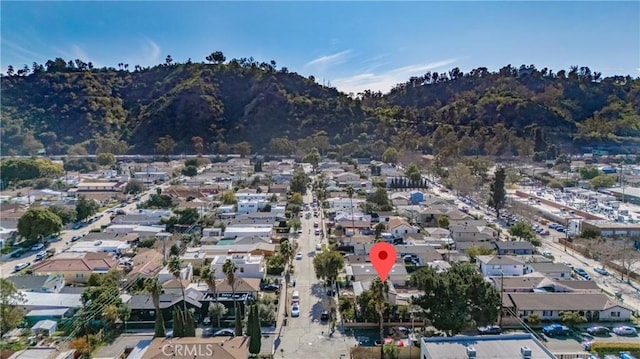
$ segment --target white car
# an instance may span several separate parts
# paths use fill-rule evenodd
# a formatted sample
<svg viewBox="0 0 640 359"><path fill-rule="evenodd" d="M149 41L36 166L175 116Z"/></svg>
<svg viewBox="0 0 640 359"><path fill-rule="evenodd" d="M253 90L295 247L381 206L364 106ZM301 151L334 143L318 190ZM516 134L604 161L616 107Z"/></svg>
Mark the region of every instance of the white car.
<svg viewBox="0 0 640 359"><path fill-rule="evenodd" d="M296 260L302 260L303 256L302 252L298 252L295 257Z"/></svg>
<svg viewBox="0 0 640 359"><path fill-rule="evenodd" d="M294 317L299 317L300 313L299 307L297 303L295 303L292 305L291 312L291 316Z"/></svg>
<svg viewBox="0 0 640 359"><path fill-rule="evenodd" d="M31 247L31 250L34 251L40 251L44 249L44 244L40 243L37 244Z"/></svg>
<svg viewBox="0 0 640 359"><path fill-rule="evenodd" d="M614 327L613 331L616 335L623 336L633 336L637 334L637 330L635 328L628 326L619 326L615 328Z"/></svg>
<svg viewBox="0 0 640 359"><path fill-rule="evenodd" d="M316 244L316 249L317 251L321 251L322 249L322 245L319 243Z"/></svg>

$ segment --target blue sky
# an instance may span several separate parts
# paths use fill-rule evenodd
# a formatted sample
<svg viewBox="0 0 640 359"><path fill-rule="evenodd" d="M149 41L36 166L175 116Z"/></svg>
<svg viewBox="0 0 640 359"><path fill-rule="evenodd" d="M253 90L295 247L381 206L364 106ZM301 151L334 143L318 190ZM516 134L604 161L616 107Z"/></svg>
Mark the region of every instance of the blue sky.
<svg viewBox="0 0 640 359"><path fill-rule="evenodd" d="M202 61L211 52L221 49L227 58L253 57L259 61L275 60L278 67L284 66L302 75L314 75L318 81L328 83L345 92L359 92L365 89L387 91L394 85L429 71L447 71L456 66L464 71L483 66L494 72L504 65L535 64L538 68L567 69L572 65L587 66L606 75L640 75L640 2L540 1L487 2L483 1L415 2L298 2L242 2L175 2L171 1L127 2L103 1L65 2L1 1L0 65L3 72L10 63L16 67L59 57L69 60L79 58L99 66L117 66L119 62L145 66L161 63L169 53L175 61Z"/></svg>

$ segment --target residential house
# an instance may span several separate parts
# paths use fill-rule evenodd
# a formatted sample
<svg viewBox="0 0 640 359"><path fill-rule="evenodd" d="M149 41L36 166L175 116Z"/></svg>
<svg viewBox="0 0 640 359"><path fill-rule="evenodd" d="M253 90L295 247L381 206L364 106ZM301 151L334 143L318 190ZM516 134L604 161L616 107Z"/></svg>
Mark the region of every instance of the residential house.
<svg viewBox="0 0 640 359"><path fill-rule="evenodd" d="M357 265L350 265L345 268L347 276L350 281L371 281L379 275L370 263L364 263ZM405 286L409 278L407 271L403 263L395 263L392 268L389 274L389 279L395 286Z"/></svg>
<svg viewBox="0 0 640 359"><path fill-rule="evenodd" d="M127 278L131 279L136 278L150 278L155 276L164 267L163 262L164 257L162 253L152 248L138 248L137 254L132 259L131 264L132 270L127 274Z"/></svg>
<svg viewBox="0 0 640 359"><path fill-rule="evenodd" d="M419 191L410 191L409 194L410 204L415 205L420 203L424 201L425 196L423 192Z"/></svg>
<svg viewBox="0 0 640 359"><path fill-rule="evenodd" d="M326 200L329 205L329 211L334 212L341 210L349 210L359 211L359 205L365 201L363 200L355 198L351 199L347 197L333 197Z"/></svg>
<svg viewBox="0 0 640 359"><path fill-rule="evenodd" d="M485 225L450 225L449 228L451 234L451 238L456 242L463 241L470 241L475 242L492 241L497 238L497 232L492 228Z"/></svg>
<svg viewBox="0 0 640 359"><path fill-rule="evenodd" d="M627 321L631 319L632 310L619 302L610 299L607 295L600 293L506 293L503 297L503 305L518 316L521 319L525 319L534 314L543 320L560 320L562 311L573 311L593 322L604 321Z"/></svg>
<svg viewBox="0 0 640 359"><path fill-rule="evenodd" d="M131 246L127 243L123 241L117 240L97 240L95 241L79 241L71 245L66 251L67 252L94 253L102 253L100 252L109 253L120 254L128 250Z"/></svg>
<svg viewBox="0 0 640 359"><path fill-rule="evenodd" d="M524 270L525 274L537 272L549 278L558 279L570 279L571 277L572 269L564 264L560 263L527 263Z"/></svg>
<svg viewBox="0 0 640 359"><path fill-rule="evenodd" d="M116 182L81 182L76 185L78 192L121 192L121 187L124 183Z"/></svg>
<svg viewBox="0 0 640 359"><path fill-rule="evenodd" d="M404 237L404 235L409 234L419 233L420 230L418 228L411 225L405 220L399 217L393 217L389 222L387 226L388 230L396 239L400 239Z"/></svg>
<svg viewBox="0 0 640 359"><path fill-rule="evenodd" d="M535 253L535 248L530 242L526 241L496 241L495 245L498 255L531 255Z"/></svg>
<svg viewBox="0 0 640 359"><path fill-rule="evenodd" d="M426 232L428 236L436 238L445 239L449 239L451 234L449 230L449 229L437 227L427 227L429 228L425 228L425 233Z"/></svg>
<svg viewBox="0 0 640 359"><path fill-rule="evenodd" d="M21 292L24 299L18 306L26 312L33 310L62 309L69 309L76 310L82 307L81 293L69 294L71 293L51 293L29 292Z"/></svg>
<svg viewBox="0 0 640 359"><path fill-rule="evenodd" d="M111 221L112 224L123 225L146 225L144 226L160 225L162 217L154 216L156 215L138 214L129 214L125 215L119 215L113 218Z"/></svg>
<svg viewBox="0 0 640 359"><path fill-rule="evenodd" d="M392 205L397 206L407 206L411 204L409 196L406 192L398 192L390 194L390 198Z"/></svg>
<svg viewBox="0 0 640 359"><path fill-rule="evenodd" d="M513 256L503 256L481 255L476 257L476 261L482 274L486 277L503 276L520 276L524 274L524 262Z"/></svg>
<svg viewBox="0 0 640 359"><path fill-rule="evenodd" d="M182 279L176 279L175 277L163 283L162 284L163 293L170 295L181 295L183 289L188 287L191 282L190 280Z"/></svg>
<svg viewBox="0 0 640 359"><path fill-rule="evenodd" d="M183 338L156 338L146 347L140 357L140 359L157 359L173 357L176 358L185 358L204 357L214 359L247 359L249 356L249 337L245 336L230 337L219 337L201 338L197 337Z"/></svg>
<svg viewBox="0 0 640 359"><path fill-rule="evenodd" d="M364 181L366 184L366 180L362 180L359 175L351 172L345 172L334 175L333 179L339 187L345 187L351 185L355 189L361 188Z"/></svg>
<svg viewBox="0 0 640 359"><path fill-rule="evenodd" d="M505 293L512 292L516 292L527 293L531 292L542 293L602 293L602 290L595 281L579 280L562 280L549 278L539 273L534 272L522 276L506 277L496 276L490 278L496 289L504 291Z"/></svg>
<svg viewBox="0 0 640 359"><path fill-rule="evenodd" d="M169 323L172 319L172 313L174 308L182 308L185 303L188 310L193 308L196 314L194 319L198 322L201 317L201 312L202 304L200 300L203 294L195 290L186 290L184 300L181 294L161 294L159 306L165 323ZM127 307L131 309L130 321L147 322L149 327L153 327L156 317L154 305L151 294L140 294L132 295L126 303Z"/></svg>
<svg viewBox="0 0 640 359"><path fill-rule="evenodd" d="M211 264L212 269L215 269L216 278L221 279L226 276L223 271L223 266L227 259L234 262L238 269L235 274L236 278L257 278L261 279L265 276L264 261L264 256L260 255L242 254L235 254L231 255L218 255L213 258Z"/></svg>
<svg viewBox="0 0 640 359"><path fill-rule="evenodd" d="M64 288L65 284L64 276L60 275L50 275L18 275L10 276L6 278L8 281L12 282L16 289L22 292L58 293Z"/></svg>
<svg viewBox="0 0 640 359"><path fill-rule="evenodd" d="M51 258L36 264L31 268L35 275L63 275L66 283L86 283L89 279L92 273L104 274L113 268L117 268L118 262L116 258L110 253L77 253L63 252Z"/></svg>
<svg viewBox="0 0 640 359"><path fill-rule="evenodd" d="M74 317L73 316L75 309L69 308L52 308L50 309L37 309L31 310L26 313L24 317L28 325L32 325L42 320L52 320L59 323L62 319Z"/></svg>
<svg viewBox="0 0 640 359"><path fill-rule="evenodd" d="M251 236L256 236L262 238L266 240L270 240L272 235L273 228L273 224L270 226L266 225L264 226L248 225L236 226L232 226L225 228L224 235L225 238L237 238Z"/></svg>

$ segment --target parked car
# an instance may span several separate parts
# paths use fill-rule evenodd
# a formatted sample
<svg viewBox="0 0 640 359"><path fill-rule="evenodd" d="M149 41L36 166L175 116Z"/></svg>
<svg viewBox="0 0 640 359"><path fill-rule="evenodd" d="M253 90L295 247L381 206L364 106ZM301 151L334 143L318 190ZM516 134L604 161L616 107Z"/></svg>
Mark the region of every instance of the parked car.
<svg viewBox="0 0 640 359"><path fill-rule="evenodd" d="M291 308L291 316L294 317L299 317L300 313L299 305L296 303L294 303Z"/></svg>
<svg viewBox="0 0 640 359"><path fill-rule="evenodd" d="M303 256L302 252L298 252L295 257L296 260L302 260Z"/></svg>
<svg viewBox="0 0 640 359"><path fill-rule="evenodd" d="M317 243L315 247L317 251L321 251L322 249L322 245L319 243Z"/></svg>
<svg viewBox="0 0 640 359"><path fill-rule="evenodd" d="M326 310L322 312L320 318L321 321L328 321L330 317L330 315L329 311L326 311Z"/></svg>
<svg viewBox="0 0 640 359"><path fill-rule="evenodd" d="M633 336L637 335L637 331L634 327L626 326L619 326L615 328L614 327L613 331L616 335L623 336Z"/></svg>
<svg viewBox="0 0 640 359"><path fill-rule="evenodd" d="M270 283L265 284L261 285L261 290L265 292L276 292L280 290L280 286L276 284Z"/></svg>
<svg viewBox="0 0 640 359"><path fill-rule="evenodd" d="M73 236L70 241L73 242L75 242L81 239L83 237L79 236Z"/></svg>
<svg viewBox="0 0 640 359"><path fill-rule="evenodd" d="M27 263L20 263L14 266L14 272L18 272L30 266L32 264L29 262L25 262Z"/></svg>
<svg viewBox="0 0 640 359"><path fill-rule="evenodd" d="M543 327L542 331L542 333L550 337L555 336L567 336L572 334L571 330L566 326L559 324L553 324Z"/></svg>
<svg viewBox="0 0 640 359"><path fill-rule="evenodd" d="M44 244L40 243L37 244L31 247L31 250L34 251L40 251L44 249L45 248Z"/></svg>
<svg viewBox="0 0 640 359"><path fill-rule="evenodd" d="M233 329L227 328L223 328L225 329L221 329L213 333L214 338L215 337L226 336L235 336L235 332Z"/></svg>
<svg viewBox="0 0 640 359"><path fill-rule="evenodd" d="M602 326L593 326L586 329L587 333L593 335L607 335L610 333L610 329L606 327Z"/></svg>
<svg viewBox="0 0 640 359"><path fill-rule="evenodd" d="M209 316L207 316L203 318L203 325L207 325L211 324L211 320Z"/></svg>
<svg viewBox="0 0 640 359"><path fill-rule="evenodd" d="M545 257L553 259L554 258L553 254L549 251L542 251L541 255Z"/></svg>
<svg viewBox="0 0 640 359"><path fill-rule="evenodd" d="M607 276L609 275L609 273L605 268L601 267L596 267L595 266L594 271L602 275Z"/></svg>
<svg viewBox="0 0 640 359"><path fill-rule="evenodd" d="M47 252L45 251L41 251L37 253L35 257L35 261L39 261L45 259L47 256Z"/></svg>
<svg viewBox="0 0 640 359"><path fill-rule="evenodd" d="M26 251L24 248L20 248L18 249L12 253L10 257L13 258L18 258L23 255Z"/></svg>
<svg viewBox="0 0 640 359"><path fill-rule="evenodd" d="M500 326L496 325L488 325L490 326L480 327L477 328L480 335L490 335L501 334L502 331Z"/></svg>

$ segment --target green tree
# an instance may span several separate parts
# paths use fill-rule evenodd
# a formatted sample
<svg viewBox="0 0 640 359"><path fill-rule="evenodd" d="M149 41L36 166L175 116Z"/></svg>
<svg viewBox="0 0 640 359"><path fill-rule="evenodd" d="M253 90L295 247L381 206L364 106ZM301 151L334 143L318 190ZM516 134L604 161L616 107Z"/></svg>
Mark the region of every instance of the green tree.
<svg viewBox="0 0 640 359"><path fill-rule="evenodd" d="M96 158L97 163L101 166L105 167L109 167L113 166L116 162L116 160L115 156L111 153L99 153Z"/></svg>
<svg viewBox="0 0 640 359"><path fill-rule="evenodd" d="M296 217L297 218L293 218L290 222L290 225L295 233L296 232L303 226L300 219Z"/></svg>
<svg viewBox="0 0 640 359"><path fill-rule="evenodd" d="M384 211L387 210L391 210L391 206L387 191L383 188L377 188L375 192L369 197L368 201L369 201L379 206L379 209Z"/></svg>
<svg viewBox="0 0 640 359"><path fill-rule="evenodd" d="M379 330L380 339L381 343L385 343L384 332L384 315L385 309L388 304L389 298L389 287L387 279L383 281L378 277L375 277L370 286L370 290L372 294L375 299L375 308L378 316ZM381 347L381 355L383 355L383 347Z"/></svg>
<svg viewBox="0 0 640 359"><path fill-rule="evenodd" d="M231 260L227 259L224 263L222 269L232 290L232 297L235 298L235 274L238 269L237 265ZM241 314L237 303L234 298L234 314L236 318L235 325L235 332L236 336L242 336L242 327L241 323L237 318L241 318Z"/></svg>
<svg viewBox="0 0 640 359"><path fill-rule="evenodd" d="M377 239L381 237L381 235L386 229L386 228L385 224L380 222L381 223L377 223L374 227L375 238Z"/></svg>
<svg viewBox="0 0 640 359"><path fill-rule="evenodd" d="M614 186L616 182L616 177L613 175L606 175L602 174L595 177L590 180L589 182L591 186L597 189L600 188L608 188Z"/></svg>
<svg viewBox="0 0 640 359"><path fill-rule="evenodd" d="M466 254L474 261L477 256L482 255L495 255L496 251L490 248L482 246L478 246L472 245L466 249Z"/></svg>
<svg viewBox="0 0 640 359"><path fill-rule="evenodd" d="M302 194L298 192L294 192L291 198L290 203L300 206L303 205L304 201Z"/></svg>
<svg viewBox="0 0 640 359"><path fill-rule="evenodd" d="M63 225L73 222L76 220L76 213L75 209L69 207L56 205L54 205L48 208L48 209L55 214L61 219Z"/></svg>
<svg viewBox="0 0 640 359"><path fill-rule="evenodd" d="M384 152L382 156L382 161L386 163L394 164L397 163L398 158L399 154L397 150L392 147L388 147Z"/></svg>
<svg viewBox="0 0 640 359"><path fill-rule="evenodd" d="M440 216L439 216L437 221L438 225L438 227L443 228L449 228L450 223L449 220L448 216L442 215Z"/></svg>
<svg viewBox="0 0 640 359"><path fill-rule="evenodd" d="M302 169L296 169L290 183L290 190L293 192L297 192L303 195L307 193L307 186L309 182L309 179Z"/></svg>
<svg viewBox="0 0 640 359"><path fill-rule="evenodd" d="M317 148L313 147L311 150L303 159L304 164L305 163L310 163L315 171L316 170L319 163L321 161L321 157L319 153Z"/></svg>
<svg viewBox="0 0 640 359"><path fill-rule="evenodd" d="M211 266L210 264L205 264L202 269L200 276L203 281L207 284L209 290L212 294L216 303L218 302L218 298L216 288L216 268Z"/></svg>
<svg viewBox="0 0 640 359"><path fill-rule="evenodd" d="M506 202L505 179L506 178L505 171L504 167L499 167L495 172L494 179L490 185L490 190L488 202L487 204L496 211L497 218L500 218L500 213L501 209L505 206Z"/></svg>
<svg viewBox="0 0 640 359"><path fill-rule="evenodd" d="M419 168L418 168L416 164L412 163L405 169L405 175L411 182L412 183L419 184L420 181L422 177L421 178L421 173Z"/></svg>
<svg viewBox="0 0 640 359"><path fill-rule="evenodd" d="M195 327L189 325L193 320L192 314L187 309L185 297L184 286L182 281L181 274L183 264L180 258L176 255L172 255L169 259L167 263L167 267L169 271L179 283L182 295L183 307L177 314L179 318L184 325L182 329L184 334L181 336L188 337L195 337ZM177 334L174 328L174 335L179 336L179 332Z"/></svg>
<svg viewBox="0 0 640 359"><path fill-rule="evenodd" d="M400 350L399 346L394 343L385 343L383 346L383 354L385 359L394 359L398 358L398 357Z"/></svg>
<svg viewBox="0 0 640 359"><path fill-rule="evenodd" d="M597 167L591 166L587 166L579 169L579 173L582 179L585 180L590 180L602 174L602 173Z"/></svg>
<svg viewBox="0 0 640 359"><path fill-rule="evenodd" d="M26 302L26 298L21 292L17 290L14 284L10 281L4 278L0 278L0 337L4 337L4 334L20 325L24 319L24 315L20 305Z"/></svg>
<svg viewBox="0 0 640 359"><path fill-rule="evenodd" d="M175 141L170 135L165 135L167 136L160 137L155 144L155 151L160 154L165 156L169 156L173 151L177 145Z"/></svg>
<svg viewBox="0 0 640 359"><path fill-rule="evenodd" d="M110 304L105 306L102 312L102 319L105 323L107 327L113 329L115 326L115 324L119 318L119 309L118 305Z"/></svg>
<svg viewBox="0 0 640 359"><path fill-rule="evenodd" d="M61 231L62 227L62 220L53 212L47 209L35 207L31 207L19 218L17 226L18 234L26 239L30 243L36 242L40 237L46 237Z"/></svg>
<svg viewBox="0 0 640 359"><path fill-rule="evenodd" d="M334 282L337 278L339 273L344 267L344 259L342 255L338 252L329 250L330 251L324 251L314 257L313 262L314 267L317 278L321 280L326 280L330 281L333 289Z"/></svg>
<svg viewBox="0 0 640 359"><path fill-rule="evenodd" d="M560 313L561 321L568 326L571 327L576 326L574 325L579 324L587 322L587 318L574 311L564 311Z"/></svg>
<svg viewBox="0 0 640 359"><path fill-rule="evenodd" d="M228 311L227 307L223 304L218 302L212 302L209 306L208 312L211 319L212 320L216 320L217 322L217 327L221 329L221 324L220 322L221 318L227 315Z"/></svg>
<svg viewBox="0 0 640 359"><path fill-rule="evenodd" d="M225 191L223 194L223 204L228 205L233 205L237 204L237 201L236 196L234 191Z"/></svg>
<svg viewBox="0 0 640 359"><path fill-rule="evenodd" d="M244 158L251 153L251 146L248 141L244 141L234 145L234 149L236 153L240 154L241 158Z"/></svg>
<svg viewBox="0 0 640 359"><path fill-rule="evenodd" d="M529 225L522 221L519 221L509 228L509 233L514 236L520 239L523 239L530 242L534 241L536 238L536 234L533 230Z"/></svg>
<svg viewBox="0 0 640 359"><path fill-rule="evenodd" d="M261 349L261 340L262 336L260 323L260 319L258 311L258 306L259 305L255 304L250 307L249 312L249 316L247 325L248 335L250 340L249 349L250 354L255 356L259 354Z"/></svg>
<svg viewBox="0 0 640 359"><path fill-rule="evenodd" d="M157 276L146 279L144 286L145 291L150 294L153 302L156 317L155 322L155 332L154 336L157 338L161 338L165 337L165 331L164 320L160 306L160 296L162 293L162 286L159 281Z"/></svg>
<svg viewBox="0 0 640 359"><path fill-rule="evenodd" d="M469 324L469 320L473 320L478 325L484 325L495 322L499 312L501 304L499 292L479 274L474 266L470 264L456 264L446 272L438 273L432 268L426 267L420 269L412 275L411 282L419 289L425 293L421 296L414 298L413 303L420 306L424 311L435 327L452 335L457 334Z"/></svg>
<svg viewBox="0 0 640 359"><path fill-rule="evenodd" d="M143 192L145 188L145 186L143 182L137 179L130 179L125 186L123 190L124 194L137 194Z"/></svg>
<svg viewBox="0 0 640 359"><path fill-rule="evenodd" d="M94 200L85 198L87 196L80 195L76 203L76 219L79 221L83 221L98 212L99 207L98 203Z"/></svg>

